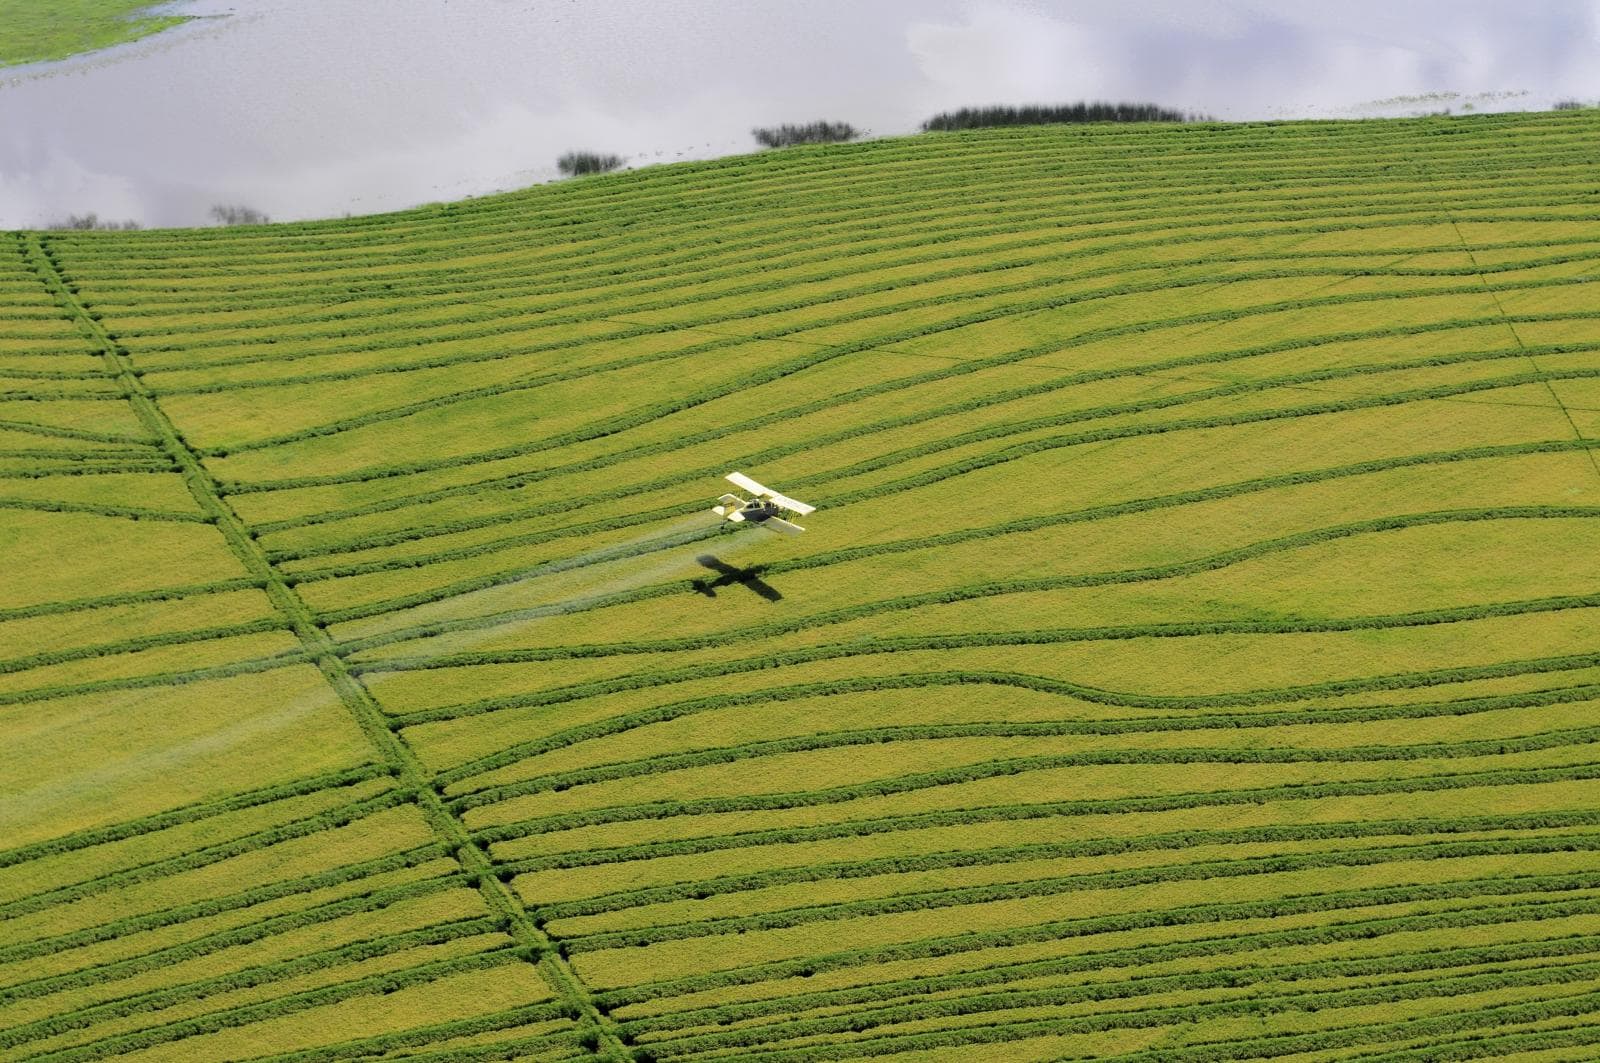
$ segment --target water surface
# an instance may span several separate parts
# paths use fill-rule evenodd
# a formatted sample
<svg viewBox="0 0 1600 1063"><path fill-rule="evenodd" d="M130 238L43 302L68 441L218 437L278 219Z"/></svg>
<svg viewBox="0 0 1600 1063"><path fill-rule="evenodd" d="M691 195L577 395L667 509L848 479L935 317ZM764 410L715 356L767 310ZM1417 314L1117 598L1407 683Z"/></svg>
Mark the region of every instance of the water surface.
<svg viewBox="0 0 1600 1063"><path fill-rule="evenodd" d="M1600 99L1600 0L1437 0L1256 3L1247 0L356 0L192 0L163 8L204 18L150 39L69 61L0 70L0 227L34 226L84 211L156 225L201 224L216 202L242 202L280 220L365 213L518 187L555 177L554 159L571 148L616 152L637 165L752 151L751 126L822 118L848 121L877 135L909 133L931 112L971 104L1129 97L1239 119L1547 106L1558 98Z"/></svg>

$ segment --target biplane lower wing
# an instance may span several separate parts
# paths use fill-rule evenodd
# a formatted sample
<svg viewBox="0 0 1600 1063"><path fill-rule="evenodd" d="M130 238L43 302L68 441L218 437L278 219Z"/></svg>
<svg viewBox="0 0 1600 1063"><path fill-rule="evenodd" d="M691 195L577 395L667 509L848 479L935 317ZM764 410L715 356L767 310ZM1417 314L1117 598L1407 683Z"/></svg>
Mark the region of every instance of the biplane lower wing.
<svg viewBox="0 0 1600 1063"><path fill-rule="evenodd" d="M815 507L778 493L740 472L734 471L725 477L728 481L782 508L803 516L815 512Z"/></svg>

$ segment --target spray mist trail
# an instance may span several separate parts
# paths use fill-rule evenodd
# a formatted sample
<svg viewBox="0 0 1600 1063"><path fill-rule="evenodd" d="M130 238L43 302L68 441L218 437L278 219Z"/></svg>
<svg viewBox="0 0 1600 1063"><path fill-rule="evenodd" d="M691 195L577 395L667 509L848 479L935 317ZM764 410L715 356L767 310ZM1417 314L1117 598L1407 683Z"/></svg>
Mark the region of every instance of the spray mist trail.
<svg viewBox="0 0 1600 1063"><path fill-rule="evenodd" d="M633 591L694 567L691 555L672 551L717 537L725 538L724 554L737 552L754 541L748 533L723 536L721 521L699 512L627 540L524 569L488 585L405 611L410 626L438 621L435 630L413 636L428 641L423 660L469 651L487 641L518 636L548 619L586 609L611 597ZM251 715L214 731L117 763L99 764L8 796L0 813L0 833L54 815L62 805L94 791L134 785L208 757L217 756L250 741L289 732L303 720L338 703L337 695L326 685L271 710ZM555 577L607 564L622 566L608 578L535 606L518 608L517 600ZM380 686L391 674L379 672L362 677L369 688ZM163 693L156 688L142 695L159 699Z"/></svg>

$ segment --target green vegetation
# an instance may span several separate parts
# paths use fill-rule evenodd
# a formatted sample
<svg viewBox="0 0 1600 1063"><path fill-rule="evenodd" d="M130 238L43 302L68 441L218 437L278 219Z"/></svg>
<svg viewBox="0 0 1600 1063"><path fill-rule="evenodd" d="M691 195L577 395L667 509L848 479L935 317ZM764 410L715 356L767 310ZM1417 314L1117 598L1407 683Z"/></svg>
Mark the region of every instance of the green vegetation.
<svg viewBox="0 0 1600 1063"><path fill-rule="evenodd" d="M922 123L922 131L949 131L997 127L1108 122L1185 122L1206 121L1206 117L1150 103L1082 101L1072 104L1055 105L991 106L960 109L935 115Z"/></svg>
<svg viewBox="0 0 1600 1063"><path fill-rule="evenodd" d="M0 922L0 1060L1047 1060L1586 1059L1600 1046L1600 582L1600 216L1592 164L1600 113L1566 111L1380 122L1024 126L721 159L370 218L199 231L0 233ZM821 507L797 540L721 528L706 509L734 467Z"/></svg>
<svg viewBox="0 0 1600 1063"><path fill-rule="evenodd" d="M824 120L801 124L783 124L771 127L759 127L752 130L752 137L764 148L780 148L808 144L845 143L856 139L862 134L856 128L845 122L833 122Z"/></svg>
<svg viewBox="0 0 1600 1063"><path fill-rule="evenodd" d="M149 14L150 10L161 5L145 0L0 0L0 66L59 59L136 40L188 21L186 16Z"/></svg>
<svg viewBox="0 0 1600 1063"><path fill-rule="evenodd" d="M624 166L624 160L620 155L581 151L564 153L557 161L557 169L560 174L567 177L586 176L610 172L620 169Z"/></svg>

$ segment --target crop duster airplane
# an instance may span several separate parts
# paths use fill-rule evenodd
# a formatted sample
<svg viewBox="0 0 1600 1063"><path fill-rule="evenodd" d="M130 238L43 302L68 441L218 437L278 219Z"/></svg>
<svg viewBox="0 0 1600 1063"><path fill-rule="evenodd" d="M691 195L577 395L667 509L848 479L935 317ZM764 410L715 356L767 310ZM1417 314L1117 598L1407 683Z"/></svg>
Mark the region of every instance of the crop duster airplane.
<svg viewBox="0 0 1600 1063"><path fill-rule="evenodd" d="M781 512L801 516L814 512L815 507L777 493L736 470L725 477L728 481L755 496L748 499L731 493L720 496L719 505L712 507L712 511L732 523L746 522L785 534L797 534L806 530L781 516Z"/></svg>

